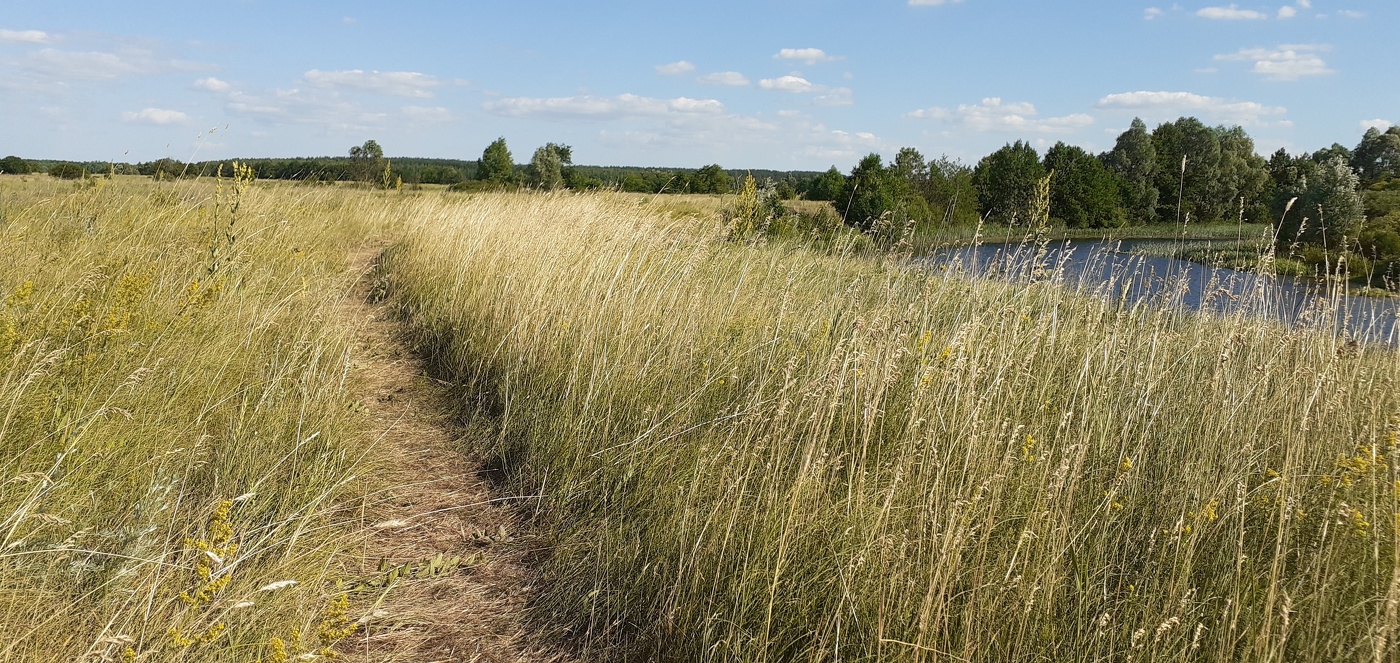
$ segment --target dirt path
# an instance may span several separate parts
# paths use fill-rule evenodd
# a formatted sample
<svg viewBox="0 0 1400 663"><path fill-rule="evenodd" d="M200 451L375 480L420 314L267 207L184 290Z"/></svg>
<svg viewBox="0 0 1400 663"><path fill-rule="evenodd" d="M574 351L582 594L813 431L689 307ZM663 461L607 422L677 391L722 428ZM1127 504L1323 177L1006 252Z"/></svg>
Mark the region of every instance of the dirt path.
<svg viewBox="0 0 1400 663"><path fill-rule="evenodd" d="M365 321L356 354L360 404L376 437L375 456L382 458L383 478L396 489L368 499L364 521L372 530L358 572L379 582L394 581L388 592L373 591L378 603L359 607L366 616L357 632L337 647L348 661L565 661L563 656L547 650L525 628L522 611L533 590L523 560L535 539L522 529L514 508L479 475L480 459L472 457L472 436L452 419L446 386L428 376L423 363L404 342L402 329L385 305L370 302L370 280L375 251L353 258L351 266L365 276L345 304L345 314Z"/></svg>

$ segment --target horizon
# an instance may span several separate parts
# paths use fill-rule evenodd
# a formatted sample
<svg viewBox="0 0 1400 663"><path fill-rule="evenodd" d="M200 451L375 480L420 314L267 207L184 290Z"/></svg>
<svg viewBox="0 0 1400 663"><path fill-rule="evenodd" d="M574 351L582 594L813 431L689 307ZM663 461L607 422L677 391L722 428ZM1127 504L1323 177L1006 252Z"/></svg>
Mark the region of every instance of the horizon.
<svg viewBox="0 0 1400 663"><path fill-rule="evenodd" d="M37 160L124 162L324 158L374 138L389 157L475 161L492 139L506 137L516 164L545 142L570 144L580 165L691 170L714 162L729 170L846 171L871 151L890 159L901 146L972 163L1006 143L1025 139L1041 153L1060 139L1096 154L1108 150L1134 116L1153 126L1185 116L1247 130L1261 155L1355 145L1369 126L1385 129L1397 120L1400 92L1383 82L1393 55L1385 29L1400 19L1397 3L1294 0L1264 4L1083 3L1061 8L1022 1L1011 10L979 0L898 0L855 8L833 2L657 8L632 1L606 7L427 4L411 14L360 0L326 8L244 0L211 8L160 1L133 6L87 3L14 6L0 22L0 109L10 119L0 131L0 152Z"/></svg>

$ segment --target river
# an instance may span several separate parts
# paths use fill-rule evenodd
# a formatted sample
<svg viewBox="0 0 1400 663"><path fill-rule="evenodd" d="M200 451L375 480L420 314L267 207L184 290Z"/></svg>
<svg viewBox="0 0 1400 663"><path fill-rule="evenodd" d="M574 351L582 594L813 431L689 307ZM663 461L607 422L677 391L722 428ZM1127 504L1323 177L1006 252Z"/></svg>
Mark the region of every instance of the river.
<svg viewBox="0 0 1400 663"><path fill-rule="evenodd" d="M1037 247L1032 244L984 244L938 250L926 257L930 264L954 266L983 276L1026 276L1037 262L1053 272L1067 285L1100 296L1135 304L1142 303L1216 313L1246 312L1279 320L1291 325L1327 329L1352 339L1395 347L1400 344L1400 298L1350 296L1335 284L1330 289L1312 281L1283 276L1270 277L1173 258L1144 255L1138 250L1148 245L1162 246L1163 240L1065 240L1048 243L1043 259L1036 261Z"/></svg>

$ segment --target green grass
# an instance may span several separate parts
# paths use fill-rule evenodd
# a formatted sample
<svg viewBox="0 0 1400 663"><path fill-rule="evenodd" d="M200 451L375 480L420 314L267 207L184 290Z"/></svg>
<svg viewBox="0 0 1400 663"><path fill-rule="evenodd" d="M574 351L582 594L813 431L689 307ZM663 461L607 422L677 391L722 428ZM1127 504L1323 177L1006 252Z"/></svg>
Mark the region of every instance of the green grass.
<svg viewBox="0 0 1400 663"><path fill-rule="evenodd" d="M1081 297L1053 282L979 282L950 271L931 274L903 263L726 242L719 226L672 219L614 197L502 195L458 205L424 201L414 226L385 262L391 293L425 353L463 387L463 410L498 427L496 454L511 491L539 499L541 520L556 534L542 563L544 590L535 616L569 626L589 657L667 660L1325 660L1393 657L1400 570L1395 543L1400 447L1400 361L1394 353L1242 316L1211 319Z"/></svg>

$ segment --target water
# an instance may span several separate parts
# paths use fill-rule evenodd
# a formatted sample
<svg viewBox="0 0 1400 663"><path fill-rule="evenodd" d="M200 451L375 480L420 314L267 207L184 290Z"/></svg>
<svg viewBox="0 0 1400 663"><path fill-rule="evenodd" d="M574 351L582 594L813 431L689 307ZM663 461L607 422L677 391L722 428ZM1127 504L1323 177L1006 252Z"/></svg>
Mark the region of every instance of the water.
<svg viewBox="0 0 1400 663"><path fill-rule="evenodd" d="M1172 258L1141 255L1136 249L1148 244L1160 246L1161 240L1072 240L1050 243L1040 263L1071 287L1130 304L1148 304L1215 313L1243 312L1279 320L1291 325L1326 329L1349 338L1396 347L1400 342L1400 299L1348 296L1335 284L1329 292L1315 282L1287 277L1269 277ZM1029 244L984 244L935 251L926 258L930 264L956 266L976 274L1000 277L1024 277L1030 273L1039 247Z"/></svg>

